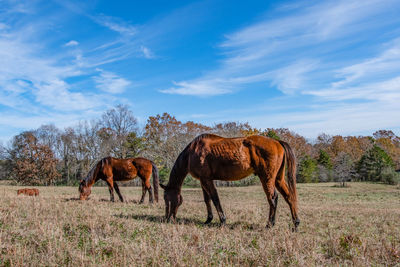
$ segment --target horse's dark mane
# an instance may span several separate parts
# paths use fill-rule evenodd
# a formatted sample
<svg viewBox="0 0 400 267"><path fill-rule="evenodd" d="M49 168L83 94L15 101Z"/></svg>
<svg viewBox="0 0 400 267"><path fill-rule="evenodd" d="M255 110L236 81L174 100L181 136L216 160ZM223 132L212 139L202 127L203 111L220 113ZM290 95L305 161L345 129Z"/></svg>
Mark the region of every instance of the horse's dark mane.
<svg viewBox="0 0 400 267"><path fill-rule="evenodd" d="M191 144L200 140L204 138L222 138L222 137L215 134L205 133L203 134L202 134L193 139L193 141L188 145L192 145Z"/></svg>
<svg viewBox="0 0 400 267"><path fill-rule="evenodd" d="M187 174L188 166L188 151L191 145L197 138L190 143L186 146L186 147L179 155L172 168L167 186L167 187L172 188L174 188L180 190L181 187L183 183L183 181Z"/></svg>
<svg viewBox="0 0 400 267"><path fill-rule="evenodd" d="M194 143L195 144L203 139L208 138L223 138L217 135L208 133L204 133L194 138L185 148L179 155L177 158L171 171L169 181L167 185L168 187L173 188L180 190L181 186L182 188L183 181L186 176L188 172L188 151L191 147Z"/></svg>
<svg viewBox="0 0 400 267"><path fill-rule="evenodd" d="M85 182L85 186L88 186L91 181L93 181L93 179L95 179L101 166L100 167L100 163L102 165L104 160L107 158L103 158L103 159L97 162L91 169L88 173L84 180Z"/></svg>

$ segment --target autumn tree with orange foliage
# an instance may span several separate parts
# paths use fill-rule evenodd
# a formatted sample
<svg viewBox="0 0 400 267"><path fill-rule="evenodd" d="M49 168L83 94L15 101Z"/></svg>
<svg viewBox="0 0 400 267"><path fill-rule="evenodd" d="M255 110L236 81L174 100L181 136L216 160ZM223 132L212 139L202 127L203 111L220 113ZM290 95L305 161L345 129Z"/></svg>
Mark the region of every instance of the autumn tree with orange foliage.
<svg viewBox="0 0 400 267"><path fill-rule="evenodd" d="M9 152L10 156L8 160L10 161L10 174L18 183L26 185L50 185L55 183L60 176L56 168L58 160L54 156L54 154L48 146L38 143L38 140L32 132L24 132L14 137L11 150Z"/></svg>

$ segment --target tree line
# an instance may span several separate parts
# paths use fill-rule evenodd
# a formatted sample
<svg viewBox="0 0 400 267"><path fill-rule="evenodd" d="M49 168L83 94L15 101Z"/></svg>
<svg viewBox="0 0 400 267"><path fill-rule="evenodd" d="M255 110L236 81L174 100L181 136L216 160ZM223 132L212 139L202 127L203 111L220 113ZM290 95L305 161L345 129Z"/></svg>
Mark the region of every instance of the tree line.
<svg viewBox="0 0 400 267"><path fill-rule="evenodd" d="M340 182L343 186L348 180L379 182L391 184L400 183L399 174L395 171L400 168L400 138L390 130L378 130L371 136L347 136L320 134L313 142L304 137L285 128L256 129L247 123L229 122L209 126L190 121L184 123L167 113L149 117L144 128L140 128L136 118L127 106L119 105L114 108L107 110L98 120L84 121L72 127L60 129L52 125L43 125L36 129L23 132L13 137L9 144L0 146L0 179L11 179L20 184L39 185L74 185L85 176L97 161L107 156L122 158L143 156L154 161L159 168L161 181L167 180L171 169L178 155L191 140L202 133L213 133L226 137L247 136L257 134L288 142L295 152L297 159L297 181L306 183L313 182ZM258 178L253 176L240 181L230 182L216 181L218 186L248 185L258 183ZM186 185L194 186L199 185L198 181L189 176L185 181ZM135 180L129 184L139 184Z"/></svg>

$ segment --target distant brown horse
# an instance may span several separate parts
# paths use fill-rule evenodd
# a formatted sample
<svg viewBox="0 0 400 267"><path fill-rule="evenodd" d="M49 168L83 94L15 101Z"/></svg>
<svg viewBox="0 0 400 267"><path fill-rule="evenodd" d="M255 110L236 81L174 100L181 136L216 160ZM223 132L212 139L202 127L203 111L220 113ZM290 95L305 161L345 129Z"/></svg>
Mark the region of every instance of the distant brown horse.
<svg viewBox="0 0 400 267"><path fill-rule="evenodd" d="M194 139L179 155L171 171L168 185L159 184L164 190L164 198L166 206L166 219L170 221L171 215L175 219L178 208L182 203L181 188L187 173L200 180L208 215L205 224L211 223L213 216L210 200L212 200L220 219L221 224L225 223L225 216L213 180L233 181L242 179L254 173L259 177L270 206L268 227L272 227L275 223L275 217L278 199L277 188L289 205L296 231L300 221L297 213L296 170L295 156L289 145L285 142L261 136L254 136L239 138L225 138L210 134L203 134ZM285 180L285 162L288 168L288 185Z"/></svg>
<svg viewBox="0 0 400 267"><path fill-rule="evenodd" d="M109 188L111 201L114 201L114 194L113 189L115 188L121 202L124 201L116 181L126 181L134 179L138 176L142 181L142 196L139 203L143 203L147 191L149 191L149 202L153 203L153 194L150 182L151 175L153 175L153 186L155 199L158 203L158 187L159 183L158 170L153 162L144 158L139 158L119 159L111 157L106 157L99 161L89 172L85 179L81 180L79 188L80 196L80 200L86 200L91 193L91 186L100 179L105 181Z"/></svg>
<svg viewBox="0 0 400 267"><path fill-rule="evenodd" d="M24 194L24 195L33 196L38 196L39 194L39 190L34 188L25 188L23 189L18 189L17 191L17 195Z"/></svg>

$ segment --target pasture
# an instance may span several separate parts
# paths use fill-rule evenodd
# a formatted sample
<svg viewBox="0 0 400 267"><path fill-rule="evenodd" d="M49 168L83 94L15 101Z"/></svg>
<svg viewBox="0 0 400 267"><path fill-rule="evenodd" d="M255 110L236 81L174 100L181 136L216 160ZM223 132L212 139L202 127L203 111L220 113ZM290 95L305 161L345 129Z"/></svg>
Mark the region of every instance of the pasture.
<svg viewBox="0 0 400 267"><path fill-rule="evenodd" d="M220 266L233 265L254 266L333 266L341 265L372 266L400 266L400 191L399 187L377 184L353 183L347 188L334 187L332 183L298 184L300 224L298 233L291 233L292 224L288 207L280 194L275 228L265 230L269 206L261 186L230 188L218 188L222 206L227 217L227 225L218 227L218 217L214 208L214 222L209 226L202 225L207 215L202 193L200 188L185 188L182 193L184 201L177 214L177 224L162 223L165 212L161 188L160 193L160 203L149 205L147 196L143 205L137 204L141 194L141 187L121 187L121 191L128 202L110 202L107 187L94 187L89 201L78 201L78 187L38 187L41 193L39 197L17 196L16 190L22 187L0 185L0 266L54 266L58 265L75 266L143 266Z"/></svg>

